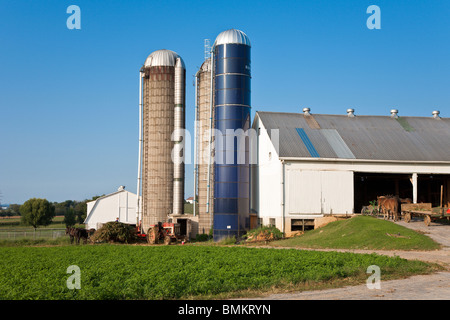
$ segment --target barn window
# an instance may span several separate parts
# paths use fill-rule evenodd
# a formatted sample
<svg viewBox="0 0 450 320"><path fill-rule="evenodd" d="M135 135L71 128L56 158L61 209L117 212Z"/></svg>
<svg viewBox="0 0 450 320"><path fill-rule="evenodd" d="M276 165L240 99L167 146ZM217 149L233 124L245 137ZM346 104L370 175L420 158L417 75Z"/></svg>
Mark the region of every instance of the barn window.
<svg viewBox="0 0 450 320"><path fill-rule="evenodd" d="M294 231L304 231L312 229L314 229L314 220L312 219L292 219L291 222L291 232Z"/></svg>

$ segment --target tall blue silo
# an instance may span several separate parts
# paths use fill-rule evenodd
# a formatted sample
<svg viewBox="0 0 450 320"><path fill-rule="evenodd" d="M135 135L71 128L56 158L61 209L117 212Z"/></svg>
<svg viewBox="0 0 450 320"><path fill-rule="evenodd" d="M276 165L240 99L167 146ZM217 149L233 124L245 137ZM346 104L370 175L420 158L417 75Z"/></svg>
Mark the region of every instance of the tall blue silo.
<svg viewBox="0 0 450 320"><path fill-rule="evenodd" d="M227 236L240 236L249 226L249 200L250 190L249 186L250 178L249 153L248 140L243 135L251 126L251 49L250 40L244 32L234 29L230 29L219 34L215 41L213 49L214 73L214 128L222 133L221 142L219 137L215 137L214 143L215 153L214 206L214 215L213 230L215 242Z"/></svg>

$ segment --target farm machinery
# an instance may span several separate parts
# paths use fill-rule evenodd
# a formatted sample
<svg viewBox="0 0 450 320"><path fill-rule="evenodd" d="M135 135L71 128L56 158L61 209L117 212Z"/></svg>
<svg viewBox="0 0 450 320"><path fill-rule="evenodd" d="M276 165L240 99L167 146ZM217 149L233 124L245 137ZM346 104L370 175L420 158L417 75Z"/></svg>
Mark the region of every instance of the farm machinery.
<svg viewBox="0 0 450 320"><path fill-rule="evenodd" d="M176 223L171 223L167 222L163 223L160 222L152 226L150 226L146 234L140 234L141 237L145 237L149 244L155 244L164 243L166 246L172 243L176 243L179 239L181 241L185 240L185 236L180 234L180 224Z"/></svg>

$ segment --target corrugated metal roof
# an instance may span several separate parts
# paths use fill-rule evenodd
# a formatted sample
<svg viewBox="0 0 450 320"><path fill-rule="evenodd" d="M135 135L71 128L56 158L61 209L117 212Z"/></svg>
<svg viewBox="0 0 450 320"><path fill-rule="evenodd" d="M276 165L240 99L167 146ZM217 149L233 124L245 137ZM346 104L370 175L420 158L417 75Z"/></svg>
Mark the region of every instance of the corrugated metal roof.
<svg viewBox="0 0 450 320"><path fill-rule="evenodd" d="M339 158L351 159L355 159L355 156L339 134L336 129L322 129L321 132L325 137L328 142L336 154Z"/></svg>
<svg viewBox="0 0 450 320"><path fill-rule="evenodd" d="M296 130L306 147L308 151L312 157L320 157L319 153L318 153L308 136L305 132L303 128L296 128Z"/></svg>
<svg viewBox="0 0 450 320"><path fill-rule="evenodd" d="M214 46L225 44L243 44L248 46L252 46L251 45L250 41L247 35L243 32L239 30L235 29L230 29L220 33L217 37L215 41Z"/></svg>
<svg viewBox="0 0 450 320"><path fill-rule="evenodd" d="M361 116L349 117L345 115L326 115L314 114L314 118L319 125L320 129L312 129L302 113L257 112L257 115L263 123L266 129L279 129L280 142L279 147L279 157L312 157L304 142L299 136L296 129L302 127L320 158L362 159L375 160L422 161L450 161L450 118L435 119L431 117L401 117L402 121L386 116Z"/></svg>

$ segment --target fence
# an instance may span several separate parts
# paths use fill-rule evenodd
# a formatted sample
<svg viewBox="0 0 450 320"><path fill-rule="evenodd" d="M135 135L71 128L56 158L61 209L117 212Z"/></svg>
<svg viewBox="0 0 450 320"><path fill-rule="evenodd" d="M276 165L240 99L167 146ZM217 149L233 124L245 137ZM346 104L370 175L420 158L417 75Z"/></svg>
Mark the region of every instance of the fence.
<svg viewBox="0 0 450 320"><path fill-rule="evenodd" d="M29 229L22 229L0 230L0 240L6 240L29 239L55 239L60 237L65 236L65 229L56 229L45 228L41 229L35 229L37 230Z"/></svg>

